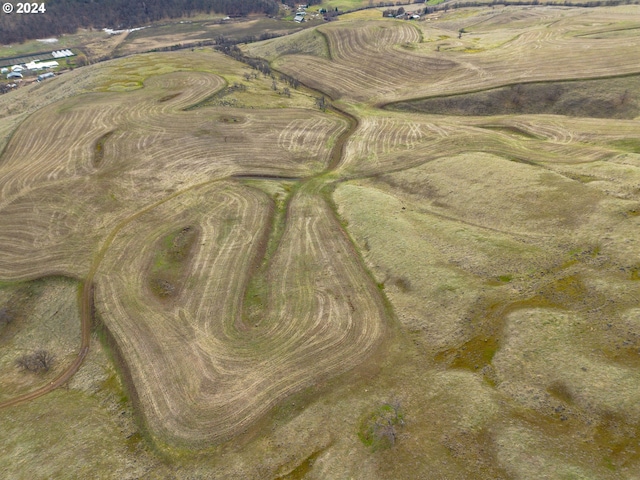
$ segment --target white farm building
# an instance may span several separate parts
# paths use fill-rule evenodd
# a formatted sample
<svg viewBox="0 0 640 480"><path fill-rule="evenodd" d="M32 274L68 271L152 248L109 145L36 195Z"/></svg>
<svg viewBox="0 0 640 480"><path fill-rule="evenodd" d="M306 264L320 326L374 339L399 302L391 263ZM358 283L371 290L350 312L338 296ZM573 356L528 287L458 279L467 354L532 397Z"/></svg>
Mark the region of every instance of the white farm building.
<svg viewBox="0 0 640 480"><path fill-rule="evenodd" d="M63 58L68 57L76 55L69 50L67 49L65 50L53 51L51 55L55 58Z"/></svg>
<svg viewBox="0 0 640 480"><path fill-rule="evenodd" d="M57 61L41 62L38 63L34 61L35 62L30 62L25 65L28 70L39 70L53 68L59 66L59 64Z"/></svg>

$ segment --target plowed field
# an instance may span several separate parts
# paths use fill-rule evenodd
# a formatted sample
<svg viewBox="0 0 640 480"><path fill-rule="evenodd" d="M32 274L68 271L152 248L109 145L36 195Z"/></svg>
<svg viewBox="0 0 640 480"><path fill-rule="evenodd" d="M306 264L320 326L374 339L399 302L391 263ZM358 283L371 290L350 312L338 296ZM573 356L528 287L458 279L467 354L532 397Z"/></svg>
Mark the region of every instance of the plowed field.
<svg viewBox="0 0 640 480"><path fill-rule="evenodd" d="M441 479L635 478L640 470L640 239L640 29L638 5L582 8L565 6L495 7L442 11L417 21L349 16L294 35L242 46L244 53L269 60L273 78L211 50L136 56L89 68L81 91L42 90L42 107L13 91L21 104L0 120L6 146L0 158L0 332L2 394L0 430L12 447L0 460L12 466L22 450L35 459L43 443L19 432L12 418L43 417L50 407L110 421L108 450L119 456L86 468L85 476L155 478L330 479ZM59 442L49 447L60 458L101 441L91 422L68 429L50 418L32 421L55 427ZM16 370L15 358L45 339L61 360L48 374ZM81 334L58 319L70 309L73 283L52 276L73 277L79 284ZM90 326L93 317L121 375L97 352ZM46 478L61 469L24 464L25 478ZM117 420L133 409L139 422ZM295 89L282 72L302 82Z"/></svg>

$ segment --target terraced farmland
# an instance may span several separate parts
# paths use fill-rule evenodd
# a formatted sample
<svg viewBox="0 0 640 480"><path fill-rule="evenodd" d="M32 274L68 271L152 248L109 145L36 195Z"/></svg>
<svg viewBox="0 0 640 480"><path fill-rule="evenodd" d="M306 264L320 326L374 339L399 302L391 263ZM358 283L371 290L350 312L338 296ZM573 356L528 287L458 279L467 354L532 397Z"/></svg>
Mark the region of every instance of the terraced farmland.
<svg viewBox="0 0 640 480"><path fill-rule="evenodd" d="M498 7L441 12L417 22L349 17L286 37L243 46L245 54L266 58L277 71L271 78L210 50L136 56L87 68L81 91L47 89L40 110L20 96L25 111L0 118L0 131L10 133L0 160L0 339L0 433L10 446L0 461L32 478L54 477L67 462L70 475L114 478L394 479L399 478L634 478L640 468L639 423L640 347L640 122L638 5L587 9L568 7ZM34 459L43 444L15 427L15 413L61 438L51 448L53 460L42 466L13 462L21 452ZM15 360L41 345L57 358L53 369L37 374L15 368ZM68 452L87 444L80 459L97 455L104 435L109 454L90 466L68 461ZM78 412L77 434L43 413L49 408ZM294 90L279 73L296 77L303 85Z"/></svg>

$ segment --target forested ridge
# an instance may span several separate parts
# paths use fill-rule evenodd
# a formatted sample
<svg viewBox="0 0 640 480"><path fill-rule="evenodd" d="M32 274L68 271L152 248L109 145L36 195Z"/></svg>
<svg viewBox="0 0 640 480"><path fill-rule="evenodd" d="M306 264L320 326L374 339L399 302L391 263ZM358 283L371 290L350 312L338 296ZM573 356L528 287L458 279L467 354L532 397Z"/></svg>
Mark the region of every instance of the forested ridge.
<svg viewBox="0 0 640 480"><path fill-rule="evenodd" d="M275 14L278 10L278 2L273 0L105 0L49 0L45 2L46 12L35 14L0 14L0 43L5 44L17 43L25 40L59 35L65 33L71 33L82 27L103 28L107 27L117 29L141 26L158 20L188 16L195 13L221 13L234 16L255 13Z"/></svg>

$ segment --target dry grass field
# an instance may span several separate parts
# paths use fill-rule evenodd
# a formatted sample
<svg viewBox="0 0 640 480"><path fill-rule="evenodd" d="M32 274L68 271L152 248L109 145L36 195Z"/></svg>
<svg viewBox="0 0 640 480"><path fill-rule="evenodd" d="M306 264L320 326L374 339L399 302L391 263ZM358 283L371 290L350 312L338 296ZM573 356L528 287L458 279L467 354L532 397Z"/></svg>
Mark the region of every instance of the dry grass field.
<svg viewBox="0 0 640 480"><path fill-rule="evenodd" d="M287 224L268 271L262 311L249 323L242 317L243 292L268 234L270 202L263 192L224 182L183 195L129 224L112 246L98 274L98 308L123 351L135 356L131 374L150 429L182 441L195 443L223 439L246 428L284 397L330 375L352 368L378 344L384 332L384 312L376 290L362 270L323 199L301 192L291 199L286 216ZM164 295L148 294L154 289L145 276L160 236L168 231L185 226L195 229L197 240L183 260L191 263L188 278L178 279Z"/></svg>
<svg viewBox="0 0 640 480"><path fill-rule="evenodd" d="M636 5L611 9L566 9L562 7L467 9L418 22L383 19L377 21L347 20L316 28L326 38L330 59L317 58L313 55L285 54L275 60L275 65L282 71L295 74L305 83L323 90L334 98L379 104L405 99L471 91L525 81L588 78L637 72L640 48L639 23L633 19L637 12ZM607 35L603 39L603 32L621 29L620 25L629 32L623 37ZM290 38L284 37L278 41L286 43ZM461 28L465 33L458 39Z"/></svg>
<svg viewBox="0 0 640 480"><path fill-rule="evenodd" d="M220 23L220 16L211 15L202 20L195 18L187 20L175 21L166 24L156 25L127 34L118 44L114 51L114 55L119 56L149 51L155 49L174 46L180 44L186 44L212 40L221 35L230 38L238 39L250 36L258 36L265 33L280 35L299 30L305 27L297 23L278 20L255 15L256 18L244 19L237 19Z"/></svg>
<svg viewBox="0 0 640 480"><path fill-rule="evenodd" d="M272 79L210 49L134 56L77 69L56 80L0 96L0 437L0 472L4 478L441 479L637 478L640 467L640 102L640 6L586 8L539 6L458 9L409 22L355 15L292 35L243 46L245 54L266 59L278 71ZM9 407L7 402L54 382L78 357L84 361L65 387ZM19 368L15 360L41 348L56 358L50 369L38 373ZM281 71L304 84L285 95ZM89 309L94 316L90 338L81 328ZM328 98L328 109L317 108L320 96Z"/></svg>

